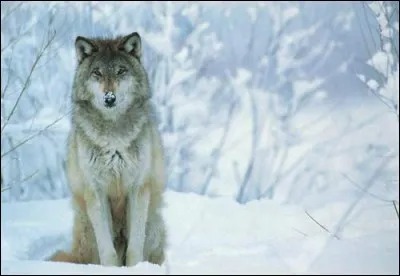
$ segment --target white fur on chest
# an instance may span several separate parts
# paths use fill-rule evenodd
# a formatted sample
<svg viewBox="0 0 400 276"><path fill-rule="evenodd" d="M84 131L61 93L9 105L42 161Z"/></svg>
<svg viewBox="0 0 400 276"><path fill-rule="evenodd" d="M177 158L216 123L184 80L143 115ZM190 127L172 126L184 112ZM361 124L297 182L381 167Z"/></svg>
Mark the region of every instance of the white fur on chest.
<svg viewBox="0 0 400 276"><path fill-rule="evenodd" d="M82 145L80 153L82 162L86 172L90 184L95 186L103 190L107 190L109 185L118 182L124 189L128 189L134 186L140 172L140 163L139 156L134 152L128 150L128 147L122 147L117 144L111 143L93 146Z"/></svg>
<svg viewBox="0 0 400 276"><path fill-rule="evenodd" d="M94 162L93 165L99 169L107 170L116 175L117 176L126 174L129 170L129 168L134 169L136 166L135 157L130 153L123 149L110 147L109 148L105 148L100 151L97 155L101 156L99 162Z"/></svg>
<svg viewBox="0 0 400 276"><path fill-rule="evenodd" d="M136 141L132 141L129 143L126 139L115 137L109 137L109 139L105 139L105 137L99 137L96 144L92 146L88 145L82 145L81 157L84 161L88 174L87 174L89 178L93 179L92 185L95 185L99 188L104 189L108 189L108 185L110 185L116 181L120 183L124 189L129 189L133 187L142 185L144 176L146 173L150 165L150 156L149 143L145 141L142 142L133 146L132 143L139 143Z"/></svg>

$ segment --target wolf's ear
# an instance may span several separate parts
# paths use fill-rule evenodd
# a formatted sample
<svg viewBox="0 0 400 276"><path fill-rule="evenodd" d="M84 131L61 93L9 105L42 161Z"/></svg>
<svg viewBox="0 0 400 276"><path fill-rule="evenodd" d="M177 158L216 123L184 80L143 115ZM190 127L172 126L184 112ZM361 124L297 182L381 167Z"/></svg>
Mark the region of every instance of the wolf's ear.
<svg viewBox="0 0 400 276"><path fill-rule="evenodd" d="M95 52L97 51L97 47L88 39L80 36L78 36L75 41L76 55L78 62L79 63L80 63L87 57L91 55Z"/></svg>
<svg viewBox="0 0 400 276"><path fill-rule="evenodd" d="M122 50L139 58L141 57L141 51L142 53L141 46L141 39L140 35L136 32L122 38L121 42L119 46L119 49Z"/></svg>

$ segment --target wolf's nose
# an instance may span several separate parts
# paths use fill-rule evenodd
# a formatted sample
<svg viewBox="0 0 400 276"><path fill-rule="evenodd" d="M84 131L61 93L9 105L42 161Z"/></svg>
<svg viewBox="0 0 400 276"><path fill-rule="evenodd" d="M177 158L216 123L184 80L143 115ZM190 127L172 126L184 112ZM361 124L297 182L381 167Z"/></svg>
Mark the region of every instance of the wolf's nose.
<svg viewBox="0 0 400 276"><path fill-rule="evenodd" d="M104 101L107 106L113 106L116 100L116 96L115 95L112 91L108 91L108 93L107 91L104 97Z"/></svg>

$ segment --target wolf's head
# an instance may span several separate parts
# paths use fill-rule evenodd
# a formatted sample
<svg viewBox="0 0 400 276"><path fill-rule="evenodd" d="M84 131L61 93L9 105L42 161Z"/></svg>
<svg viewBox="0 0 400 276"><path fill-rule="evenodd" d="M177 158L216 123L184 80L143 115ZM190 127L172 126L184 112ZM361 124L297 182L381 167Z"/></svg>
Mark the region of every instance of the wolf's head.
<svg viewBox="0 0 400 276"><path fill-rule="evenodd" d="M104 114L120 114L127 110L134 103L141 103L149 98L150 94L148 87L148 81L147 74L141 63L141 39L138 33L135 32L127 36L111 39L89 38L78 36L75 41L76 55L78 64L74 82L74 89L72 97L74 102L82 102L92 105Z"/></svg>

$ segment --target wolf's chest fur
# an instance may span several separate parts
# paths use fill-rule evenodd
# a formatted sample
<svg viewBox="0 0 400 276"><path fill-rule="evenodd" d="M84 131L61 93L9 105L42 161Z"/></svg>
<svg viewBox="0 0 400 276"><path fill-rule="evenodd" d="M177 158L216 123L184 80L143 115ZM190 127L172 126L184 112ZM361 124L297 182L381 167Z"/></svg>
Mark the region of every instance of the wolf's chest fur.
<svg viewBox="0 0 400 276"><path fill-rule="evenodd" d="M141 169L141 158L137 144L138 142L133 139L130 141L123 136L113 135L104 136L100 135L96 137L90 137L91 134L82 146L82 152L89 174L96 179L95 183L100 189L108 191L116 196L124 193L135 185L138 185Z"/></svg>
<svg viewBox="0 0 400 276"><path fill-rule="evenodd" d="M115 199L118 200L126 194L127 190L133 186L136 178L135 172L137 173L138 169L134 161L137 157L133 153L126 150L112 147L107 147L93 153L92 167L96 171L100 171L110 177L106 177L108 181L103 182L102 188L106 190L111 199Z"/></svg>
<svg viewBox="0 0 400 276"><path fill-rule="evenodd" d="M116 176L119 176L125 173L125 171L129 165L130 155L127 151L111 147L96 150L92 150L90 158L90 162L93 167L93 169L98 170L103 170L104 172L112 174Z"/></svg>

